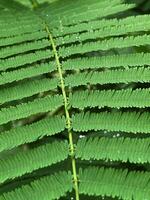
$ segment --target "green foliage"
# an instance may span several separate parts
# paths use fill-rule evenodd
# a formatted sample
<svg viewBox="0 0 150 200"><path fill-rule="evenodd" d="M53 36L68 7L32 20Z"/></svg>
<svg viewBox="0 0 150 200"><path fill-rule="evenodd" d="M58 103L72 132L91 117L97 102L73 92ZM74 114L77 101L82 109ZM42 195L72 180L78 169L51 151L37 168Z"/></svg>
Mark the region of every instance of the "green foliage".
<svg viewBox="0 0 150 200"><path fill-rule="evenodd" d="M112 108L131 107L137 107L141 108L148 107L150 106L149 95L150 95L150 91L147 89L142 89L144 90L139 89L135 90L127 89L125 90L106 90L100 91L96 90L92 91L93 90L89 91L88 90L76 92L70 98L70 102L72 106L72 107L76 108L83 109L87 107L96 107L101 108L107 106Z"/></svg>
<svg viewBox="0 0 150 200"><path fill-rule="evenodd" d="M44 78L44 79L39 80L35 80L27 81L23 82L22 84L7 88L4 89L0 91L1 92L0 97L0 103L3 104L3 103L11 101L16 100L22 99L26 97L29 97L36 94L48 91L56 88L58 84L58 80L56 79L52 79L52 80Z"/></svg>
<svg viewBox="0 0 150 200"><path fill-rule="evenodd" d="M26 173L30 173L34 170L48 166L63 160L67 158L68 154L68 144L65 142L53 142L53 143L42 145L44 146L40 146L34 149L32 149L26 152L27 151L19 152L12 156L8 156L7 159L1 159L0 164L0 171L3 171L3 173L0 180L1 183L8 179L11 179L22 175ZM11 165L12 170L10 170L10 167L9 162Z"/></svg>
<svg viewBox="0 0 150 200"><path fill-rule="evenodd" d="M143 173L132 171L134 172L128 172L128 170L119 170L111 168L105 168L91 167L84 170L80 170L81 183L80 186L80 193L98 196L101 195L103 196L106 195L114 197L118 197L126 200L131 199L138 199L136 200L144 199L148 199L150 194L150 192L149 187L150 189L149 180L149 172Z"/></svg>
<svg viewBox="0 0 150 200"><path fill-rule="evenodd" d="M32 200L41 198L41 195L45 200L49 200L57 199L62 196L63 196L68 192L72 190L71 173L68 173L64 171L56 173L53 175L44 177L34 181L29 184L31 185L24 185L20 188L14 190L14 191L7 193L0 197L0 200L8 199L17 200L21 200L30 199Z"/></svg>
<svg viewBox="0 0 150 200"><path fill-rule="evenodd" d="M22 126L18 126L7 131L5 131L1 132L0 139L1 146L0 147L0 151L5 151L3 150L11 149L20 145L23 144L35 141L42 138L47 135L48 136L50 136L61 132L65 130L65 119L63 115L63 117L57 116L53 116L55 117L48 117L37 122L31 123L30 125Z"/></svg>
<svg viewBox="0 0 150 200"><path fill-rule="evenodd" d="M120 0L59 0L51 2L43 0L27 2L19 0L0 0L0 136L0 200L36 200L73 199L78 200L87 199L103 199L148 200L150 196L150 140L149 136L150 130L150 92L149 88L150 78L150 55L149 51L150 37L150 15L135 15L132 9L137 6L133 4L128 4Z"/></svg>
<svg viewBox="0 0 150 200"><path fill-rule="evenodd" d="M5 108L1 109L0 114L0 125L8 122L14 120L16 120L40 113L49 112L47 111L52 111L63 105L62 96L59 95L51 96L50 95L45 97L36 99L27 103L22 103L15 106L12 106L8 108Z"/></svg>
<svg viewBox="0 0 150 200"><path fill-rule="evenodd" d="M129 36L125 38L121 37L120 38L116 38L106 39L102 41L92 42L84 44L72 45L68 47L64 47L60 48L59 53L60 56L64 58L73 55L78 54L82 54L90 52L95 51L103 50L104 51L116 48L125 48L133 46L148 45L150 42L150 36L145 34L146 35L138 36Z"/></svg>
<svg viewBox="0 0 150 200"><path fill-rule="evenodd" d="M76 86L92 84L93 85L99 84L102 85L112 83L110 84L117 83L121 83L130 84L133 82L145 83L149 83L150 81L149 76L150 78L150 69L148 68L141 67L141 68L132 68L124 70L122 69L117 70L113 70L97 72L83 72L75 74L68 75L65 79L66 85L72 87L76 87Z"/></svg>
<svg viewBox="0 0 150 200"><path fill-rule="evenodd" d="M135 163L145 163L150 162L149 154L150 152L150 139L148 138L132 138L116 137L112 138L106 137L96 137L92 138L84 138L79 140L77 144L77 149L76 154L77 158L79 158L87 160L92 160L90 159L97 160L104 159L108 160L109 159L114 161L118 161L127 162L127 161Z"/></svg>
<svg viewBox="0 0 150 200"><path fill-rule="evenodd" d="M149 133L150 126L149 119L150 121L149 117L150 117L148 112L145 112L141 114L140 112L123 112L119 111L117 112L104 112L96 113L84 112L86 113L81 112L80 114L75 114L72 119L73 123L73 130L78 131L86 132L90 130L96 130L94 131L100 130L117 131L121 131L137 133L139 132L144 133ZM136 127L135 125L136 123Z"/></svg>
<svg viewBox="0 0 150 200"><path fill-rule="evenodd" d="M50 62L48 63L39 64L35 66L31 66L26 68L22 68L11 71L6 72L2 72L0 76L0 82L1 86L3 84L10 83L12 82L21 80L32 77L45 74L49 72L51 72L55 70L54 65L55 64ZM52 82L54 82L53 80ZM52 67L49 67L50 66Z"/></svg>
<svg viewBox="0 0 150 200"><path fill-rule="evenodd" d="M63 69L68 70L77 70L81 69L81 70L85 69L89 69L110 68L117 68L121 67L127 69L125 68L138 66L149 65L150 63L150 54L148 53L135 53L133 54L128 54L116 55L97 57L89 57L74 59L69 59L65 62L63 64Z"/></svg>

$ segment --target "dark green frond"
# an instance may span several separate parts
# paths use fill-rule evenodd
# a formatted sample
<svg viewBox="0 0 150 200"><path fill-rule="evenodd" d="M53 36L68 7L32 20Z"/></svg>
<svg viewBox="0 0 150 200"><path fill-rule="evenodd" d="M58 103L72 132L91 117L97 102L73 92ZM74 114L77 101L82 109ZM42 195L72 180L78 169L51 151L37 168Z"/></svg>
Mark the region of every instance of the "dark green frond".
<svg viewBox="0 0 150 200"><path fill-rule="evenodd" d="M134 23L132 27L127 24L118 26L117 25L115 26L105 27L102 29L97 30L93 31L92 30L92 35L91 32L91 31L83 33L78 33L70 35L69 35L62 37L56 38L57 45L65 45L71 43L78 42L82 42L88 40L92 40L113 36L125 35L133 33L135 34L135 32L143 31L143 23L138 24ZM150 30L150 24L148 23L147 22L144 26L144 31L146 31Z"/></svg>
<svg viewBox="0 0 150 200"><path fill-rule="evenodd" d="M4 58L18 54L24 53L28 51L31 51L40 49L44 49L45 47L49 47L50 45L49 46L49 41L45 39L41 40L39 40L32 42L27 42L24 44L16 45L9 47L5 47L0 49L1 51L0 58Z"/></svg>
<svg viewBox="0 0 150 200"><path fill-rule="evenodd" d="M150 78L150 55L149 51L150 37L150 15L141 13L135 4L128 4L123 0L31 0L27 3L23 0L0 0L0 136L0 200L39 200L72 199L76 200L87 199L107 199L118 198L124 200L149 200L150 194L150 157L150 141L149 137L150 129L150 92L149 88Z"/></svg>
<svg viewBox="0 0 150 200"><path fill-rule="evenodd" d="M40 13L42 16L46 16L43 14L47 13L46 18L47 22L51 24L54 27L59 27L60 23L60 19L61 19L61 23L66 26L74 24L77 24L81 22L93 20L93 19L105 17L113 14L127 10L136 6L132 4L128 5L124 4L123 5L121 0L97 1L86 1L86 2L82 0L74 2L66 1L64 1L62 5L59 1L53 4L53 5L48 7L47 5L41 9L40 8ZM48 13L52 13L49 16ZM52 14L53 18L51 16Z"/></svg>
<svg viewBox="0 0 150 200"><path fill-rule="evenodd" d="M72 94L74 95L70 95L70 104L75 108L83 109L86 107L91 107L89 108L96 107L101 108L107 106L112 108L131 107L140 107L138 108L150 107L150 90L148 89L139 89L135 90L129 89L125 89L127 90L105 90L101 91L95 90L87 91L89 90L83 91L79 91Z"/></svg>
<svg viewBox="0 0 150 200"><path fill-rule="evenodd" d="M139 133L137 132L144 133L149 133L150 131L150 116L148 112L145 112L141 114L140 112L125 112L123 113L119 111L117 112L108 112L92 113L88 112L84 113L76 114L72 117L73 129L75 131L88 132L86 131L92 130L96 131L99 130L118 131L123 131L128 132ZM135 125L136 123L136 127Z"/></svg>
<svg viewBox="0 0 150 200"><path fill-rule="evenodd" d="M35 170L41 168L52 165L53 164L61 161L67 158L69 153L68 142L64 142L56 141L51 143L36 147L36 148L28 150L29 151L23 151L7 157L8 158L2 158L0 161L0 171L3 172L0 177L0 183L2 183L8 179L13 179L27 173L30 173Z"/></svg>
<svg viewBox="0 0 150 200"><path fill-rule="evenodd" d="M148 172L140 172L132 171L134 172L129 172L126 170L120 170L109 168L88 167L90 168L88 168L84 170L80 169L80 192L81 194L85 194L97 196L105 196L105 195L113 197L117 197L122 199L129 200L136 199L134 200L148 199L150 195L150 189L149 191L150 185L150 173Z"/></svg>
<svg viewBox="0 0 150 200"><path fill-rule="evenodd" d="M29 41L36 40L45 39L43 38L47 37L47 35L45 31L36 31L38 32L29 33L18 35L11 37L0 38L0 46L6 46L14 44L16 44Z"/></svg>
<svg viewBox="0 0 150 200"><path fill-rule="evenodd" d="M1 32L0 33L0 37L6 38L7 37L18 36L22 34L27 34L44 30L44 26L40 18L37 21L37 16L32 12L29 10L25 8L26 9L19 8L20 11L16 10L14 10L11 8L9 8L7 12L2 10L1 13L0 20L1 18L0 24L0 28ZM10 5L10 2L9 3ZM12 2L11 3L12 5Z"/></svg>
<svg viewBox="0 0 150 200"><path fill-rule="evenodd" d="M57 95L53 96L48 96L41 98L36 99L27 103L17 104L19 105L8 107L10 108L5 108L1 109L0 114L0 124L4 124L8 122L13 120L17 120L23 118L28 117L35 114L42 113L54 110L59 107L63 105L63 102L62 95Z"/></svg>
<svg viewBox="0 0 150 200"><path fill-rule="evenodd" d="M82 85L93 84L91 85L99 84L104 85L102 84L117 83L123 83L127 84L132 82L149 83L150 81L150 68L146 68L143 67L139 68L133 68L122 70L123 69L115 70L109 70L98 72L85 72L68 75L65 79L66 86L67 85L71 87L74 87Z"/></svg>
<svg viewBox="0 0 150 200"><path fill-rule="evenodd" d="M84 54L90 52L102 50L104 51L116 48L125 48L135 46L141 46L148 45L150 42L150 35L144 34L146 35L132 36L122 37L118 38L114 38L106 39L101 41L93 42L89 42L84 44L72 45L68 47L63 47L59 48L59 55L63 58L68 57L72 55L79 54Z"/></svg>
<svg viewBox="0 0 150 200"><path fill-rule="evenodd" d="M40 31L45 28L41 26L43 25L36 20L36 22L35 24L32 20L27 22L29 23L24 25L23 26L21 19L18 25L18 22L16 25L15 23L11 25L9 22L7 27L7 24L4 24L2 28L2 25L1 28L0 37L7 37L23 34L35 32Z"/></svg>
<svg viewBox="0 0 150 200"><path fill-rule="evenodd" d="M29 66L26 68L22 68L18 69L8 72L2 72L0 75L0 85L13 82L16 81L22 80L26 78L29 78L44 74L49 73L55 70L55 66L53 62L47 62L49 63L45 63L34 66Z"/></svg>
<svg viewBox="0 0 150 200"><path fill-rule="evenodd" d="M55 89L57 87L58 83L58 79L48 79L44 78L46 79L26 81L21 84L11 87L3 89L0 90L0 104L4 104L3 103L15 100L18 100L27 97L32 96L36 94L51 90Z"/></svg>
<svg viewBox="0 0 150 200"><path fill-rule="evenodd" d="M149 29L149 23L150 15L140 15L138 16L132 16L121 19L114 18L112 19L108 19L96 20L87 22L83 22L75 25L59 27L53 29L52 33L57 37L63 36L71 34L80 33L87 31L88 34L91 30L93 31L98 29L102 31L102 30L105 32L100 32L105 35L108 29L113 30L115 29L113 28L119 28L118 32L118 34L120 29L126 33L129 31L129 32L134 31L136 32L138 29L142 31L148 31ZM122 30L122 27L124 27L128 28L128 31L124 30ZM139 28L143 25L144 26L143 29ZM92 34L88 36L90 37L94 33L92 32ZM70 36L67 36L65 37L69 39L69 37ZM58 38L59 41L62 38ZM111 35L111 32L108 33ZM73 37L72 34L70 37ZM99 35L100 37L102 36L100 35ZM130 30L129 28L130 26ZM121 33L122 35L122 32Z"/></svg>
<svg viewBox="0 0 150 200"><path fill-rule="evenodd" d="M124 67L122 68L134 67L138 66L149 65L150 63L150 53L131 53L131 54L113 55L109 56L93 57L88 57L76 59L69 59L65 62L64 62L62 66L64 70L76 70L81 69L81 70L85 69L89 69L106 68L113 68Z"/></svg>
<svg viewBox="0 0 150 200"><path fill-rule="evenodd" d="M72 14L72 11L75 11L75 13L82 13L88 10L92 10L98 7L101 9L103 9L107 7L108 5L111 6L115 6L122 3L122 0L105 0L101 1L97 0L89 1L91 0L86 0L86 2L83 0L76 0L75 2L71 2L67 0L62 1L64 2L59 1L58 3L57 1L46 9L44 6L44 10L45 12L47 11L51 12L56 19L56 16L62 17L65 13L67 15Z"/></svg>
<svg viewBox="0 0 150 200"><path fill-rule="evenodd" d="M79 140L77 144L77 146L76 157L81 159L90 160L101 160L99 159L107 160L127 162L128 161L132 163L150 163L150 156L149 158L150 150L150 138L142 138L144 139L136 138L130 138L116 137L112 138L108 137L96 137L92 138L84 138Z"/></svg>
<svg viewBox="0 0 150 200"><path fill-rule="evenodd" d="M108 1L106 6L108 5L111 7L103 7L101 8L102 9L95 7L100 5L96 5L93 9L89 9L85 11L87 12L82 12L77 15L76 13L69 16L70 15L69 11L67 14L65 13L64 12L62 16L58 15L58 18L54 20L51 22L53 27L59 26L60 24L59 17L61 17L61 23L66 26L74 24L77 24L84 21L89 21L98 18L103 18L114 14L128 10L136 6L133 4L122 4L114 5L112 8L110 5L111 5L111 1L109 5L108 3Z"/></svg>
<svg viewBox="0 0 150 200"><path fill-rule="evenodd" d="M11 129L7 131L1 132L0 137L0 152L6 150L11 149L20 145L23 144L35 141L44 137L45 136L51 136L59 133L64 130L66 126L65 118L63 115L62 117L58 116L54 116L52 117L48 117L37 122L33 123L29 125L23 126L19 126Z"/></svg>
<svg viewBox="0 0 150 200"><path fill-rule="evenodd" d="M0 60L0 71L9 69L14 68L18 68L16 67L22 66L26 64L30 64L41 60L51 58L53 56L52 51L48 50L38 50L40 51L36 51L33 53L29 53L22 55L18 55L14 57L11 57L6 59Z"/></svg>
<svg viewBox="0 0 150 200"><path fill-rule="evenodd" d="M54 175L46 176L32 182L28 185L23 185L22 187L18 188L13 191L6 193L0 196L0 200L28 200L26 199L35 200L39 200L44 197L45 200L51 200L58 199L62 196L65 196L67 192L71 192L72 190L72 177L70 172L67 172L63 171L61 172L55 173Z"/></svg>

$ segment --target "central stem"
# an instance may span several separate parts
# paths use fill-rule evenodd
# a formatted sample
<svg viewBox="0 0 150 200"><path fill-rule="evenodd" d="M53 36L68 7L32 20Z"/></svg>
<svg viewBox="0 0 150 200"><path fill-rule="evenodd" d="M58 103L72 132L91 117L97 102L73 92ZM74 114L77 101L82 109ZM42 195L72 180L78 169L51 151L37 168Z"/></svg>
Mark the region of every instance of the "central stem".
<svg viewBox="0 0 150 200"><path fill-rule="evenodd" d="M56 47L55 43L47 25L45 23L45 27L49 37L50 42L52 46L56 62L59 76L60 80L61 88L64 101L64 106L66 118L66 129L67 127L69 137L70 153L72 165L73 179L75 192L76 198L76 200L79 200L79 194L78 183L76 167L75 153L73 140L72 131L71 131L72 129L70 116L68 108L68 102L66 93L65 88L65 84L63 78L62 70L61 68L61 64L59 60L59 58Z"/></svg>

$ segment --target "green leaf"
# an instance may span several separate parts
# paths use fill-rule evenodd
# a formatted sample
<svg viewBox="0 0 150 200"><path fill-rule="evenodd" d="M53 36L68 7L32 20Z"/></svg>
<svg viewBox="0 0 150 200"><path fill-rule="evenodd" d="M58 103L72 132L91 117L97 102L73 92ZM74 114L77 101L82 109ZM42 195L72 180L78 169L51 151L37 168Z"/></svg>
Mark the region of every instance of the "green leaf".
<svg viewBox="0 0 150 200"><path fill-rule="evenodd" d="M119 112L101 112L97 113L87 112L86 113L82 112L78 114L73 115L72 120L73 126L73 130L76 131L86 132L92 130L96 131L99 130L118 131L122 131L130 133L130 132L135 133L149 133L150 131L150 125L149 121L150 116L148 112L145 112L141 114L140 112L123 112L117 111Z"/></svg>
<svg viewBox="0 0 150 200"><path fill-rule="evenodd" d="M128 172L128 170L115 169L111 168L106 168L90 167L84 170L80 169L80 192L81 194L85 194L97 196L103 196L107 195L108 196L121 198L126 200L130 200L135 199L135 200L148 199L150 194L150 189L149 191L150 185L150 173L148 172L138 172L134 171L132 172Z"/></svg>
<svg viewBox="0 0 150 200"><path fill-rule="evenodd" d="M0 171L3 172L0 177L0 183L2 183L8 179L13 179L27 173L31 173L31 172L40 168L41 168L52 165L52 164L57 163L67 158L69 153L68 144L65 140L65 142L60 142L56 141L51 143L42 145L30 150L24 151L23 150L18 153L14 154L16 155L11 155L6 158L2 158L0 161Z"/></svg>
<svg viewBox="0 0 150 200"><path fill-rule="evenodd" d="M49 176L46 176L37 180L34 181L27 185L28 184L21 186L23 187L18 188L13 191L6 193L0 196L0 200L10 200L8 199L15 200L24 200L28 199L35 200L40 200L41 196L44 197L45 200L51 200L60 198L61 196L65 196L67 192L71 192L72 190L71 173L69 172L62 171Z"/></svg>
<svg viewBox="0 0 150 200"><path fill-rule="evenodd" d="M126 162L128 161L132 163L150 163L149 152L150 154L150 138L132 138L116 137L112 138L108 137L96 137L92 138L84 138L79 140L77 144L77 146L76 157L81 159L84 160L106 160Z"/></svg>

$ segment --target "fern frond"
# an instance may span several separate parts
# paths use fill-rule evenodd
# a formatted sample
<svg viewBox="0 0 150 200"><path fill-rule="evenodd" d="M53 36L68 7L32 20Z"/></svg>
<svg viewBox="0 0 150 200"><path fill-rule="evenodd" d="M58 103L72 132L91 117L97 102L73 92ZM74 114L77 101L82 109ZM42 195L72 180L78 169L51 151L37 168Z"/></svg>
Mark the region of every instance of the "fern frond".
<svg viewBox="0 0 150 200"><path fill-rule="evenodd" d="M7 27L12 26L13 28L13 24L18 24L15 26L23 24L26 25L28 24L28 21L30 21L29 24L33 19L33 22L37 21L37 17L35 20L35 15L31 15L34 14L30 12L30 16L28 12L28 15L24 14L26 15L22 15L18 12L15 13L15 14L11 12L12 10L12 6L11 9L7 10L7 11L1 8L0 17L0 28L4 29L5 27L9 28ZM16 18L20 17L19 20ZM13 16L14 18L11 17ZM0 4L1 2L2 2L1 0ZM1 4L0 5L1 7Z"/></svg>
<svg viewBox="0 0 150 200"><path fill-rule="evenodd" d="M0 75L0 85L7 84L5 83L10 83L16 81L22 80L28 78L34 77L39 75L43 75L44 74L49 73L56 70L54 62L48 62L46 63L47 62L33 66L29 66L25 68L22 68L11 71L6 72L2 72Z"/></svg>
<svg viewBox="0 0 150 200"><path fill-rule="evenodd" d="M91 2L92 1L85 1L81 0L79 1L73 2L65 1L62 3L60 2L56 2L50 6L45 5L43 8L39 8L40 10L40 14L44 12L47 13L51 13L53 16L54 17L50 20L53 22L53 26L54 26L54 22L57 23L55 22L59 19L67 20L65 19L70 16L70 17L76 13L77 14L85 14L85 12L92 11L96 10L98 7L100 11L104 9L109 6L114 7L121 4L122 3L121 0L117 0L107 1L106 0L102 1L95 0ZM70 25L68 24L71 20L70 19L68 23L64 23L64 20L63 23L65 25ZM82 16L80 20L85 21L85 19L83 20ZM47 16L47 17L49 20L51 16ZM79 20L78 22L80 22ZM72 23L71 24L72 26Z"/></svg>
<svg viewBox="0 0 150 200"><path fill-rule="evenodd" d="M123 112L125 113L119 112L105 112L95 113L85 112L87 113L82 113L76 114L72 117L73 129L75 131L88 132L86 131L93 130L95 131L100 130L105 130L105 129L109 131L120 131L136 133L140 132L141 133L149 133L150 131L150 122L149 124L150 118L148 111L141 114L140 112ZM136 127L135 125L136 123Z"/></svg>
<svg viewBox="0 0 150 200"><path fill-rule="evenodd" d="M14 27L25 25L31 24L33 23L31 22L36 23L36 21L39 25L39 21L37 22L37 16L31 12L27 12L27 8L26 10L26 14L25 12L24 15L20 12L16 12L16 11L12 13L11 10L12 12L12 7L8 10L7 11L2 9L0 15L0 28L2 29L6 29L6 27L9 28L9 26Z"/></svg>
<svg viewBox="0 0 150 200"><path fill-rule="evenodd" d="M63 37L56 38L57 45L65 45L71 43L77 42L81 42L92 39L94 40L106 37L123 35L127 35L129 33L133 33L135 34L136 32L143 31L143 24L140 23L139 25L135 24L132 24L132 27L127 24L125 25L116 26L106 27L105 28L93 31L91 35L91 32L89 31L90 32L81 33L77 33L72 35L68 35ZM144 31L146 31L150 30L150 24L148 23L146 23L144 27Z"/></svg>
<svg viewBox="0 0 150 200"><path fill-rule="evenodd" d="M71 95L70 96L70 103L72 107L76 108L83 109L86 107L91 107L89 108L95 107L102 108L106 106L113 108L130 107L136 107L141 108L150 107L150 90L148 89L138 89L134 90L130 89L125 89L127 90L105 90L101 91L95 90L91 91L85 90L87 91L80 91L76 92Z"/></svg>
<svg viewBox="0 0 150 200"><path fill-rule="evenodd" d="M63 116L52 116L54 117L49 117L33 123L29 125L16 127L11 129L7 131L1 132L0 137L0 152L6 150L11 149L20 145L23 144L35 141L44 137L45 136L49 136L57 134L64 130L66 126L65 121L65 117Z"/></svg>
<svg viewBox="0 0 150 200"><path fill-rule="evenodd" d="M8 30L8 27L6 27L3 29L1 29L0 36L1 37L9 37L18 35L31 33L33 32L42 31L40 30L44 29L44 26L43 28L41 22L40 24L36 22L34 25L32 20L30 25L30 21L27 25L21 25L21 23L19 27L17 23L15 27L15 23L11 28L10 25Z"/></svg>
<svg viewBox="0 0 150 200"><path fill-rule="evenodd" d="M85 10L94 9L98 7L101 9L107 8L105 7L108 6L114 6L122 3L122 0L105 0L101 1L95 0L92 1L88 0L86 2L83 0L78 0L75 2L69 2L68 0L64 0L64 2L56 2L53 4L48 8L43 7L45 12L47 11L51 12L55 17L58 16L63 16L64 14L68 14L68 15L72 13L72 11L75 11L77 13L85 12Z"/></svg>
<svg viewBox="0 0 150 200"><path fill-rule="evenodd" d="M6 46L20 43L29 41L43 39L47 37L47 35L45 31L38 31L36 32L23 34L9 37L1 38L0 39L0 46Z"/></svg>
<svg viewBox="0 0 150 200"><path fill-rule="evenodd" d="M104 85L102 84L117 83L127 83L125 84L132 82L149 83L150 81L150 68L146 68L143 67L139 68L132 68L124 70L118 69L120 70L108 70L100 72L85 72L68 75L65 79L65 84L71 87L74 87L82 85L93 84L99 84Z"/></svg>
<svg viewBox="0 0 150 200"><path fill-rule="evenodd" d="M55 89L57 87L58 83L58 79L49 79L43 78L45 79L38 80L34 80L26 81L21 84L11 87L3 89L0 90L0 104L2 104L10 101L22 99L26 97L29 97L34 95L40 93Z"/></svg>
<svg viewBox="0 0 150 200"><path fill-rule="evenodd" d="M40 51L36 51L33 53L28 53L23 55L19 55L5 59L1 59L0 62L0 71L9 69L14 68L18 68L16 67L22 66L26 64L30 64L35 62L38 61L45 59L47 59L53 57L53 55L52 51L48 50L38 50Z"/></svg>
<svg viewBox="0 0 150 200"><path fill-rule="evenodd" d="M51 23L53 27L58 27L60 24L59 17L61 17L61 23L66 26L73 25L71 24L76 24L87 21L87 22L94 19L99 18L103 18L107 16L108 16L121 12L128 10L135 7L135 4L121 4L117 5L111 7L109 4L110 7L106 7L101 9L101 11L100 12L100 8L97 8L86 10L86 12L82 12L77 14L71 14L71 16L69 11L66 15L66 12L64 17L64 12L62 16L58 15L58 18L53 20ZM107 3L108 5L108 2Z"/></svg>
<svg viewBox="0 0 150 200"><path fill-rule="evenodd" d="M24 200L28 199L33 200L42 198L41 197L41 196L45 198L43 199L50 200L58 199L62 196L65 196L67 192L71 192L72 190L72 181L71 172L68 172L62 171L60 172L59 172L49 176L46 176L37 180L33 181L29 184L23 185L22 187L18 188L13 191L6 193L0 196L0 200L10 200L8 199L15 200Z"/></svg>
<svg viewBox="0 0 150 200"><path fill-rule="evenodd" d="M28 117L35 114L42 113L54 110L59 107L63 105L63 100L62 95L58 95L52 96L51 95L43 98L36 99L27 103L17 104L19 105L8 107L10 108L2 108L0 112L0 125L3 124L4 124L10 121L17 120L19 119Z"/></svg>
<svg viewBox="0 0 150 200"><path fill-rule="evenodd" d="M68 47L63 47L59 48L59 55L63 58L68 57L72 55L79 54L84 54L90 52L96 51L103 50L103 51L108 50L115 48L125 48L135 46L139 46L148 45L150 42L150 35L144 34L145 35L131 36L117 38L113 38L107 39L101 41L93 42L89 42L84 44L72 45Z"/></svg>
<svg viewBox="0 0 150 200"><path fill-rule="evenodd" d="M4 193L0 196L0 200L41 200L42 196L46 200L54 200L66 195L64 199L73 198L77 200L84 198L84 195L94 195L94 199L103 196L117 197L128 200L145 200L150 198L150 180L149 165L150 141L148 135L150 131L150 117L149 113L150 101L150 92L149 88L150 76L150 56L148 52L150 41L150 15L135 16L131 11L123 13L121 12L134 8L135 4L127 4L120 0L78 0L74 1L66 0L40 4L37 0L31 0L33 11L28 7L21 5L23 0L0 0L0 91L0 173L0 184ZM102 166L106 165L118 168L125 164L127 169L120 169L91 167L86 169L85 165L91 165L95 164ZM57 172L66 165L73 168L71 173L63 171L52 175L52 171ZM131 171L133 165L139 170L144 169L144 172ZM74 188L75 196L68 194ZM114 137L114 131L120 134ZM83 133L84 138L79 134L74 133ZM110 132L107 136L104 132ZM94 132L94 136L90 134Z"/></svg>
<svg viewBox="0 0 150 200"><path fill-rule="evenodd" d="M93 138L88 138L90 139L84 138L79 140L77 144L76 157L82 159L89 160L93 159L94 160L101 160L99 159L117 161L126 162L128 161L132 163L150 163L150 159L149 155L150 151L150 138L142 138L144 139L136 138L125 138L121 137L117 138L101 137L95 137Z"/></svg>
<svg viewBox="0 0 150 200"><path fill-rule="evenodd" d="M140 28L142 25L146 27L143 27L142 31L147 31L149 30L148 23L149 25L150 15L140 15L138 16L132 16L121 19L107 19L97 20L86 22L84 22L74 25L59 27L53 29L52 32L55 37L60 37L71 34L86 32L94 31L99 29L104 31L112 28L115 27L119 28L124 27L129 28L130 26L130 30L128 31L134 31L138 30L136 28L140 29ZM111 34L111 33L112 32L108 33ZM68 37L70 36L65 36ZM136 23L136 27L135 25ZM126 31L125 29L124 31ZM71 35L70 37L72 37Z"/></svg>
<svg viewBox="0 0 150 200"><path fill-rule="evenodd" d="M82 69L80 70L87 69L106 68L116 68L121 67L126 68L136 66L150 65L150 53L133 53L131 54L113 55L109 56L93 57L89 57L74 59L68 59L67 61L63 62L63 66L62 64L64 70L75 70Z"/></svg>
<svg viewBox="0 0 150 200"><path fill-rule="evenodd" d="M12 27L10 22L8 22L8 27L7 24L3 24L3 27L1 24L1 28L0 37L7 37L19 35L23 34L36 32L39 31L44 30L44 26L42 25L41 21L37 21L37 17L35 24L33 20L28 21L27 19L28 23L24 25L23 22L23 20L21 20L17 23L12 23Z"/></svg>
<svg viewBox="0 0 150 200"><path fill-rule="evenodd" d="M108 195L106 196L116 197L127 200L131 200L134 199L139 200L144 199L148 199L150 195L150 189L149 191L150 185L150 173L148 172L138 172L134 171L132 172L128 172L128 170L121 170L110 168L106 168L90 167L84 170L80 169L80 192L81 194L85 194L97 196L103 196Z"/></svg>
<svg viewBox="0 0 150 200"><path fill-rule="evenodd" d="M4 182L8 179L13 179L17 177L21 176L27 173L31 173L31 172L40 168L46 167L66 159L68 157L69 151L68 144L65 140L65 142L61 141L56 141L51 143L39 146L33 149L28 150L27 152L25 151L20 152L3 159L3 157L0 161L0 171L3 172L0 177L0 183Z"/></svg>
<svg viewBox="0 0 150 200"><path fill-rule="evenodd" d="M20 44L13 46L5 47L0 49L1 52L0 57L0 58L4 58L18 54L24 53L28 51L36 50L45 48L46 47L50 46L49 43L50 42L46 39L41 39L43 40L39 40L31 42L27 42L24 44Z"/></svg>

